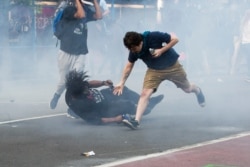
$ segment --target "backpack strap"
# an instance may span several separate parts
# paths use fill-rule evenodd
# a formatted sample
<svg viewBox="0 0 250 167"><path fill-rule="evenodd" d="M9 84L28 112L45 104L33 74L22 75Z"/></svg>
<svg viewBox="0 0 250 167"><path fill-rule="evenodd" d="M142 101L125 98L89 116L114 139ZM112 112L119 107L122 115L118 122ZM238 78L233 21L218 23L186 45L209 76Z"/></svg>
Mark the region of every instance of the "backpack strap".
<svg viewBox="0 0 250 167"><path fill-rule="evenodd" d="M147 41L146 43L147 40L146 40L148 35L149 35L150 31L147 31L143 32L142 36L143 34L143 51L146 47L147 45Z"/></svg>
<svg viewBox="0 0 250 167"><path fill-rule="evenodd" d="M142 35L145 37L147 37L150 32L151 31L145 31L145 33L144 31Z"/></svg>
<svg viewBox="0 0 250 167"><path fill-rule="evenodd" d="M143 46L141 52L136 54L137 56L137 58L139 58L144 55L146 50L147 44L146 40L147 42L147 37L150 32L151 31L144 31L146 32L142 33L143 39Z"/></svg>

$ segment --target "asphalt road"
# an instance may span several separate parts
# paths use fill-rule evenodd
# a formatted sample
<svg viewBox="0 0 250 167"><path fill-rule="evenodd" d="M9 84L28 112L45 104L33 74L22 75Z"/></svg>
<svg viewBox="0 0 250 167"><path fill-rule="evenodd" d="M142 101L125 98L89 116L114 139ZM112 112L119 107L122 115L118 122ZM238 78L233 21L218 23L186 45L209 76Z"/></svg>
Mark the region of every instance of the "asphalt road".
<svg viewBox="0 0 250 167"><path fill-rule="evenodd" d="M0 92L0 167L87 167L96 166L132 157L157 153L172 149L191 145L224 137L244 132L250 131L250 105L249 101L250 97L250 83L244 82L242 76L234 77L225 76L220 78L215 77L199 78L193 78L193 81L203 88L203 91L206 96L207 104L205 108L201 108L197 103L195 95L191 94L186 94L170 83L164 82L155 95L164 94L165 98L150 114L144 117L141 123L141 128L135 131L129 129L120 124L113 124L102 126L97 126L89 125L81 120L72 119L66 116L66 106L62 97L57 108L53 111L49 109L48 104L56 82L44 83L35 81L31 82L20 81L2 84L2 88ZM143 75L132 75L128 82L128 86L140 93L141 82L139 78ZM81 156L82 152L94 151L95 155L88 157Z"/></svg>

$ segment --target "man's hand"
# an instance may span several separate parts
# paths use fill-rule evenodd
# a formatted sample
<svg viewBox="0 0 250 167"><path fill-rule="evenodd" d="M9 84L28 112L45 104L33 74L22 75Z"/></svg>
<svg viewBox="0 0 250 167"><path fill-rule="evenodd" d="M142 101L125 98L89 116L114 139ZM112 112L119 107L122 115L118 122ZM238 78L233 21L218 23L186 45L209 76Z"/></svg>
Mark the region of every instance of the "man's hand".
<svg viewBox="0 0 250 167"><path fill-rule="evenodd" d="M157 58L157 57L161 56L162 52L162 49L155 49L153 54L151 55L155 58Z"/></svg>
<svg viewBox="0 0 250 167"><path fill-rule="evenodd" d="M124 85L123 84L119 84L115 86L113 90L113 94L115 95L119 95L118 96L122 94L123 92Z"/></svg>
<svg viewBox="0 0 250 167"><path fill-rule="evenodd" d="M103 84L106 86L113 87L113 82L110 80L105 80L107 81L103 81Z"/></svg>

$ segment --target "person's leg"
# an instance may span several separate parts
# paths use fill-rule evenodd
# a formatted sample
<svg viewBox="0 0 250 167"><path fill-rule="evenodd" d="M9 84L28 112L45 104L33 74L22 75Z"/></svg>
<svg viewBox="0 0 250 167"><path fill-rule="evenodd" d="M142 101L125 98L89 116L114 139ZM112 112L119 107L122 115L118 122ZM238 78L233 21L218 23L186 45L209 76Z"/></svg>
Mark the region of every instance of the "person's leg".
<svg viewBox="0 0 250 167"><path fill-rule="evenodd" d="M122 122L122 118L123 120L122 115L117 115L119 116L108 118L101 118L102 123L106 124L109 123L118 123Z"/></svg>
<svg viewBox="0 0 250 167"><path fill-rule="evenodd" d="M103 111L101 115L102 118L101 119L102 123L121 123L123 119L126 119L131 120L132 118L132 116L130 116L135 114L136 106L137 105L133 102L129 100L117 99L119 100L117 100L110 102L109 101L109 105L108 109Z"/></svg>
<svg viewBox="0 0 250 167"><path fill-rule="evenodd" d="M132 90L127 87L124 87L123 92L124 93L120 96L119 96L121 99L131 101L133 103L138 102L140 98L140 95L136 92ZM143 115L145 115L149 114L156 105L160 102L161 102L164 97L164 95L157 95L159 96L152 97L150 98L146 109ZM137 106L137 104L134 105ZM128 113L131 114L133 113ZM134 113L135 115L135 112Z"/></svg>
<svg viewBox="0 0 250 167"><path fill-rule="evenodd" d="M234 75L235 74L235 70L237 63L239 53L240 45L240 41L238 37L234 37L234 47L233 54L231 58L231 62L230 73L229 71L230 75Z"/></svg>
<svg viewBox="0 0 250 167"><path fill-rule="evenodd" d="M243 44L242 46L243 54L246 60L247 70L247 75L245 81L250 82L250 43L246 43L248 44Z"/></svg>
<svg viewBox="0 0 250 167"><path fill-rule="evenodd" d="M169 75L168 78L168 80L172 81L177 87L182 89L184 92L189 93L195 93L195 94L197 97L198 102L201 107L204 107L205 105L205 98L202 92L200 87L196 86L195 84L191 84L188 80L186 76L186 73L181 64L180 65L178 61L174 66L171 67L172 71Z"/></svg>
<svg viewBox="0 0 250 167"><path fill-rule="evenodd" d="M143 89L139 100L138 103L136 111L136 114L134 119L124 119L122 120L125 126L129 127L129 128L134 130L138 128L142 117L144 114L147 108L149 101L150 96L151 96L154 91L154 89Z"/></svg>
<svg viewBox="0 0 250 167"><path fill-rule="evenodd" d="M143 115L146 115L150 113L154 107L158 104L163 100L164 96L163 94L159 95L154 97L152 97L149 99L148 108L147 106L146 110Z"/></svg>
<svg viewBox="0 0 250 167"><path fill-rule="evenodd" d="M66 72L65 76L71 71L71 70L75 70L79 72L83 72L84 70L85 65L86 57L85 55L71 55L69 58L68 63L69 61L69 66L70 66L68 71ZM67 116L71 118L79 118L79 117L72 109L68 108L67 111L68 115ZM65 77L64 78L65 81Z"/></svg>
<svg viewBox="0 0 250 167"><path fill-rule="evenodd" d="M122 123L122 120L125 119L130 120L134 118L129 114L121 114L123 115L118 115L114 117L110 117L106 118L105 117L101 118L101 120L103 124L112 123Z"/></svg>
<svg viewBox="0 0 250 167"><path fill-rule="evenodd" d="M71 70L75 70L79 72L83 72L85 67L86 61L86 55L75 55L77 56L72 56L71 63L70 71Z"/></svg>
<svg viewBox="0 0 250 167"><path fill-rule="evenodd" d="M162 81L161 76L160 78L156 70L154 70L148 69L145 76L143 85L143 89L140 96L137 106L135 118L134 120L128 120L124 119L123 121L124 125L132 129L137 129L144 113L146 113L146 110L148 106L151 95L155 92L159 85Z"/></svg>
<svg viewBox="0 0 250 167"><path fill-rule="evenodd" d="M55 109L57 105L59 99L61 95L65 89L65 77L69 70L70 65L69 64L69 59L70 55L60 50L58 54L58 58L57 59L59 72L60 78L57 87L56 91L53 96L52 100L50 102L50 107L51 109Z"/></svg>
<svg viewBox="0 0 250 167"><path fill-rule="evenodd" d="M136 122L137 120L139 124L140 122L142 117L148 105L150 97L153 94L154 90L155 89L143 89L139 100L136 112L135 118Z"/></svg>
<svg viewBox="0 0 250 167"><path fill-rule="evenodd" d="M126 114L135 115L136 110L136 106L135 102L129 100L117 99L119 100L111 101L109 103L108 110L106 110L102 113L102 117L114 117L118 115Z"/></svg>

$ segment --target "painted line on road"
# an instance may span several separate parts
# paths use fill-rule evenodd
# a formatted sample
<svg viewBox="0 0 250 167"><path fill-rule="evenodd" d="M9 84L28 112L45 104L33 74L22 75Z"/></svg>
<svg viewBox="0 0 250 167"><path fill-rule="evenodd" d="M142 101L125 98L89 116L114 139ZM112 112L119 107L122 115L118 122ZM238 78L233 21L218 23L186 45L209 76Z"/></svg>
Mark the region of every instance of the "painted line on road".
<svg viewBox="0 0 250 167"><path fill-rule="evenodd" d="M34 120L38 119L49 118L59 116L64 116L68 114L65 113L61 113L63 114L57 114L49 115L34 117L26 118L13 120L0 122L0 125L5 124L13 123L25 121Z"/></svg>
<svg viewBox="0 0 250 167"><path fill-rule="evenodd" d="M243 137L250 136L250 132L246 132L242 133L226 137L225 137L218 139L204 142L192 145L182 147L174 149L172 149L159 153L150 154L143 156L139 156L122 160L101 165L94 167L111 167L124 164L133 162L146 159L151 158L157 157L170 154L173 153L187 150L195 148L202 147L204 146L218 143L235 139Z"/></svg>

